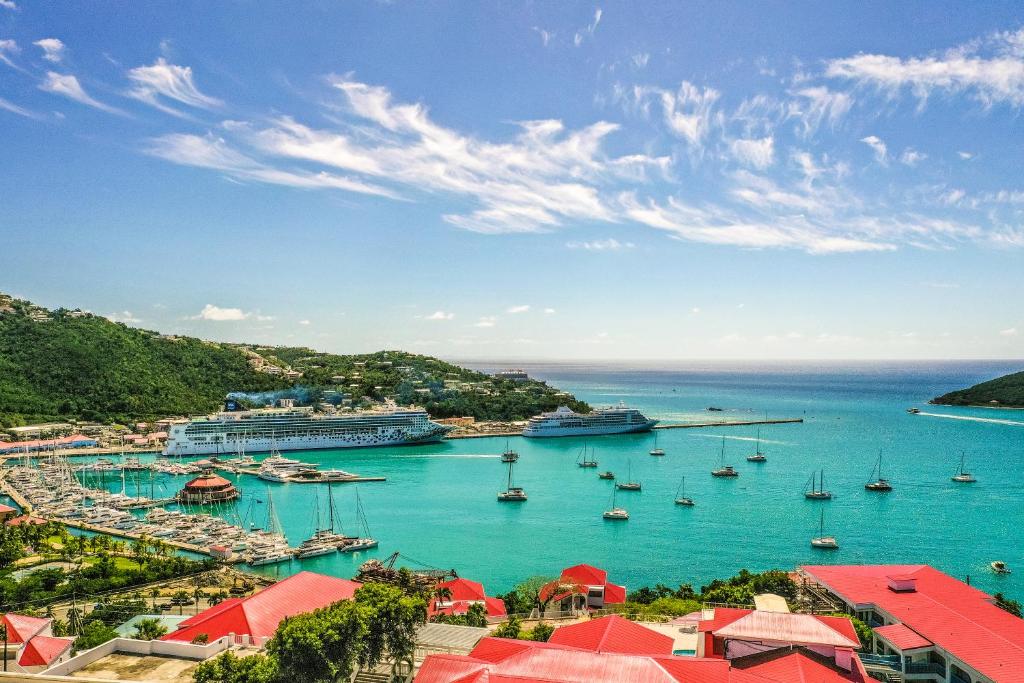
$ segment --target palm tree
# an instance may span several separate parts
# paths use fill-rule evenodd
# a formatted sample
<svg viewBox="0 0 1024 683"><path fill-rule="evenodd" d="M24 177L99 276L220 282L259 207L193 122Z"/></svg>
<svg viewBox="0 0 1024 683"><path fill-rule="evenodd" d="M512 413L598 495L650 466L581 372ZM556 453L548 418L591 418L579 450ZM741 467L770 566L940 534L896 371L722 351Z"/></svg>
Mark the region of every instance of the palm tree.
<svg viewBox="0 0 1024 683"><path fill-rule="evenodd" d="M166 634L169 630L157 619L144 619L135 624L135 630L134 637L139 640L154 640Z"/></svg>
<svg viewBox="0 0 1024 683"><path fill-rule="evenodd" d="M153 587L150 591L150 596L152 599L152 608L155 613L157 609L156 600L160 595L162 591L158 588Z"/></svg>

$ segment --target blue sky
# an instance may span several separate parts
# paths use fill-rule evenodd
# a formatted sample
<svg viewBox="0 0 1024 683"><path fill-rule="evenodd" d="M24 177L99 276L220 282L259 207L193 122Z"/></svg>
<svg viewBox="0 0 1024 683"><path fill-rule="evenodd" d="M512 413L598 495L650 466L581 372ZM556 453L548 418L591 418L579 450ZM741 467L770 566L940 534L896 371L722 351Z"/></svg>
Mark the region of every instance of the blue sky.
<svg viewBox="0 0 1024 683"><path fill-rule="evenodd" d="M51 306L78 307L146 328L226 340L307 345L338 352L401 348L452 358L862 358L1022 357L1024 334L1024 10L1019 3L374 3L40 3L0 1L0 289Z"/></svg>

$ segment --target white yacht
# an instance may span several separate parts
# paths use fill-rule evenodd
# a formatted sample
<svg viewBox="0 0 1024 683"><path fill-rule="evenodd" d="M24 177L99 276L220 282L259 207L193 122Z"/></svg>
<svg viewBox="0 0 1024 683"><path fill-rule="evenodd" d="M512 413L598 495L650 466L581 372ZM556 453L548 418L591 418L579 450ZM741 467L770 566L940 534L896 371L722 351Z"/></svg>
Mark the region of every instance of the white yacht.
<svg viewBox="0 0 1024 683"><path fill-rule="evenodd" d="M290 407L243 410L236 402L228 400L223 412L171 426L163 455L170 457L245 452L302 450L418 444L438 441L454 427L432 422L424 409L415 407L403 408L390 403L378 409L335 414L315 413L311 407Z"/></svg>
<svg viewBox="0 0 1024 683"><path fill-rule="evenodd" d="M615 407L596 409L590 413L577 413L564 405L551 412L546 412L530 418L523 432L523 437L589 436L650 431L658 421L649 419L634 408L629 408L621 403Z"/></svg>

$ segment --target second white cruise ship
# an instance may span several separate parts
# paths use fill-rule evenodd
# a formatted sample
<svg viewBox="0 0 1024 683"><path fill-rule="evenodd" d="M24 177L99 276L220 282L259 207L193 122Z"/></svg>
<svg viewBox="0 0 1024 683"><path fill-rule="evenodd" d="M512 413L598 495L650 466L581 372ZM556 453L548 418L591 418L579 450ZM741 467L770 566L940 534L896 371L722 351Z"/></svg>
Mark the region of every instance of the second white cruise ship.
<svg viewBox="0 0 1024 683"><path fill-rule="evenodd" d="M225 411L185 423L171 426L163 455L168 457L235 453L402 445L437 442L454 427L433 423L424 409L412 407L406 408L390 405L380 409L332 414L316 413L310 407L293 407L238 410L232 401L228 401Z"/></svg>
<svg viewBox="0 0 1024 683"><path fill-rule="evenodd" d="M616 407L596 409L590 413L577 413L564 405L552 412L547 412L530 418L526 427L523 431L523 436L530 437L594 436L648 431L657 424L657 420L648 419L636 409L621 404Z"/></svg>

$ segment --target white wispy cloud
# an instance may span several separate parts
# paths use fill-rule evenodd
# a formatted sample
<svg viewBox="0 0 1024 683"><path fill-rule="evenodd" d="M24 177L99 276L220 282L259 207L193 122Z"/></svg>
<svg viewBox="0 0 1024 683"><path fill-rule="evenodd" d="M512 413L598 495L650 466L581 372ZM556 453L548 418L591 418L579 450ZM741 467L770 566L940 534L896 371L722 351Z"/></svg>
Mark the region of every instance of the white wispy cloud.
<svg viewBox="0 0 1024 683"><path fill-rule="evenodd" d="M774 140L772 136L758 139L739 139L731 141L730 146L733 157L743 165L761 170L766 169L774 163L775 155Z"/></svg>
<svg viewBox="0 0 1024 683"><path fill-rule="evenodd" d="M824 86L814 86L800 89L795 92L796 99L793 105L793 112L799 120L798 132L806 139L813 136L825 121L834 129L849 112L853 104L853 98L847 93L833 91Z"/></svg>
<svg viewBox="0 0 1024 683"><path fill-rule="evenodd" d="M161 56L152 65L135 67L128 72L128 77L134 84L129 92L130 96L166 112L180 116L180 112L166 105L160 98L165 98L194 108L211 109L223 105L221 100L206 95L199 91L195 84L191 67L181 66L169 63Z"/></svg>
<svg viewBox="0 0 1024 683"><path fill-rule="evenodd" d="M711 128L713 108L721 93L712 87L699 87L687 81L683 81L676 93L655 88L641 88L636 91L638 101L650 96L656 96L660 102L665 122L670 130L696 148L702 147L704 140Z"/></svg>
<svg viewBox="0 0 1024 683"><path fill-rule="evenodd" d="M17 4L12 0L0 0L0 8L12 10L17 10Z"/></svg>
<svg viewBox="0 0 1024 683"><path fill-rule="evenodd" d="M999 334L1002 336L1007 337L1016 336L1018 333L1018 328L1012 327L1000 331Z"/></svg>
<svg viewBox="0 0 1024 683"><path fill-rule="evenodd" d="M495 326L497 321L497 316L481 316L477 322L473 324L474 327L483 328L490 328Z"/></svg>
<svg viewBox="0 0 1024 683"><path fill-rule="evenodd" d="M973 153L965 151L958 151L957 153L960 159L965 160L969 160L973 159L975 155Z"/></svg>
<svg viewBox="0 0 1024 683"><path fill-rule="evenodd" d="M230 307L222 307L211 304L206 304L202 310L191 319L218 322L229 322L253 319L260 321L268 321L273 320L273 316L265 316L255 312L247 312L240 308Z"/></svg>
<svg viewBox="0 0 1024 683"><path fill-rule="evenodd" d="M532 29L533 31L537 32L541 39L543 46L547 47L552 39L555 37L555 33L541 28L537 26L533 26Z"/></svg>
<svg viewBox="0 0 1024 683"><path fill-rule="evenodd" d="M20 69L13 60L12 57L21 51L15 40L11 39L0 39L0 61L8 66L16 69Z"/></svg>
<svg viewBox="0 0 1024 683"><path fill-rule="evenodd" d="M555 314L556 313L556 309L548 307L544 309L544 314L549 315Z"/></svg>
<svg viewBox="0 0 1024 683"><path fill-rule="evenodd" d="M876 161L883 165L888 165L888 153L887 146L881 139L874 135L870 135L859 140L862 142L873 150Z"/></svg>
<svg viewBox="0 0 1024 683"><path fill-rule="evenodd" d="M125 114L122 110L99 101L87 94L75 76L68 74L60 74L49 70L43 82L38 86L41 90L66 97L85 105L113 114L121 115Z"/></svg>
<svg viewBox="0 0 1024 683"><path fill-rule="evenodd" d="M828 77L849 80L859 85L881 89L894 95L907 88L923 104L933 92L968 93L986 106L1003 103L1018 107L1024 104L1024 52L1021 47L1024 28L1014 32L1002 32L933 56L904 58L881 54L862 54L828 61L825 72Z"/></svg>
<svg viewBox="0 0 1024 683"><path fill-rule="evenodd" d="M634 67L638 69L643 69L648 65L650 57L650 53L644 52L632 55L631 60Z"/></svg>
<svg viewBox="0 0 1024 683"><path fill-rule="evenodd" d="M123 311L121 312L115 313L105 316L108 319L114 322L118 322L128 324L137 324L142 322L142 320L129 311Z"/></svg>
<svg viewBox="0 0 1024 683"><path fill-rule="evenodd" d="M25 117L35 119L40 119L41 117L34 112L11 102L1 97L0 98L0 109Z"/></svg>
<svg viewBox="0 0 1024 683"><path fill-rule="evenodd" d="M311 325L311 321L306 319L302 320L298 320L298 324L303 326L307 326Z"/></svg>
<svg viewBox="0 0 1024 683"><path fill-rule="evenodd" d="M438 310L430 314L422 317L426 320L437 321L446 321L451 320L455 318L455 314L451 312L446 312L442 310Z"/></svg>
<svg viewBox="0 0 1024 683"><path fill-rule="evenodd" d="M516 305L510 307L506 309L506 313L511 314L519 314L524 313L529 311L531 307L530 305Z"/></svg>
<svg viewBox="0 0 1024 683"><path fill-rule="evenodd" d="M585 38L593 35L601 21L603 15L603 11L601 8L597 8L594 13L593 20L585 27L578 30L574 35L574 44L577 48L582 44Z"/></svg>
<svg viewBox="0 0 1024 683"><path fill-rule="evenodd" d="M566 246L571 249L579 249L591 251L615 251L634 248L635 244L631 242L623 242L613 238L588 241L577 241L567 242Z"/></svg>
<svg viewBox="0 0 1024 683"><path fill-rule="evenodd" d="M64 56L65 46L62 41L56 38L46 38L35 41L33 44L39 47L43 52L43 58L48 61L54 64L58 64L62 61Z"/></svg>
<svg viewBox="0 0 1024 683"><path fill-rule="evenodd" d="M920 152L912 148L908 147L902 153L899 158L900 162L905 165L913 167L922 161L926 160L928 155L922 152Z"/></svg>

